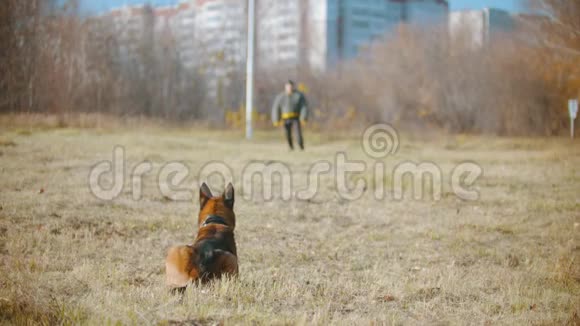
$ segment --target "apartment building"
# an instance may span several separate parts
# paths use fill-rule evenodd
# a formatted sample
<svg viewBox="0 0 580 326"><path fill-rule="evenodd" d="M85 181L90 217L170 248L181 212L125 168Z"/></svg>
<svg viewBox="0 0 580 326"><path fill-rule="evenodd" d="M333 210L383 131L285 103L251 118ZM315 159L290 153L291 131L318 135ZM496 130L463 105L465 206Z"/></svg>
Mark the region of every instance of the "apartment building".
<svg viewBox="0 0 580 326"><path fill-rule="evenodd" d="M137 6L127 6L115 9L99 17L107 27L112 29L116 36L118 41L120 57L123 62L128 62L141 52L141 48L146 44L153 42L154 28L154 13L151 7L143 5Z"/></svg>
<svg viewBox="0 0 580 326"><path fill-rule="evenodd" d="M391 2L398 3L402 21L413 25L430 27L440 25L445 25L447 22L449 10L448 1L444 0L390 0Z"/></svg>
<svg viewBox="0 0 580 326"><path fill-rule="evenodd" d="M247 14L245 1L237 0L184 0L172 6L152 7L146 5L128 6L115 9L100 16L115 32L118 37L120 51L124 60L129 62L139 53L141 47L145 45L153 45L158 52L168 48L175 49L182 65L186 70L199 72L206 76L210 95L217 93L220 86L227 86L231 75L244 64L246 53L246 18Z"/></svg>
<svg viewBox="0 0 580 326"><path fill-rule="evenodd" d="M246 8L245 1L235 0L196 0L195 30L194 38L198 41L204 52L213 59L234 62L242 62L245 58L246 26Z"/></svg>
<svg viewBox="0 0 580 326"><path fill-rule="evenodd" d="M334 66L340 61L354 58L366 47L376 40L384 37L393 31L395 27L402 23L421 25L445 24L448 13L448 2L441 0L300 0L294 1L258 0L258 50L259 62L265 66L274 66L287 67L307 65L317 70L325 70Z"/></svg>
<svg viewBox="0 0 580 326"><path fill-rule="evenodd" d="M175 40L175 45L177 49L181 62L186 69L193 69L197 64L197 60L198 56L197 52L198 46L195 38L196 14L196 9L193 2L189 1L182 1L174 7L175 13L168 22L168 26Z"/></svg>
<svg viewBox="0 0 580 326"><path fill-rule="evenodd" d="M514 18L506 11L498 9L486 8L482 10L468 10L451 12L449 18L449 35L456 46L461 45L476 50L486 46L496 35L513 30L515 23Z"/></svg>
<svg viewBox="0 0 580 326"><path fill-rule="evenodd" d="M368 46L393 32L399 24L406 23L420 26L447 25L448 5L445 0L296 0L292 1L272 0L256 0L256 45L257 67L264 69L280 68L287 71L312 68L321 71L332 69L340 62L355 58ZM165 7L133 6L116 9L106 14L118 35L124 57L129 58L138 51L136 39L151 40L158 46L171 46L177 50L177 55L185 70L204 74L210 97L215 97L236 79L243 78L236 75L243 71L246 57L247 1L239 0L182 0L175 5Z"/></svg>
<svg viewBox="0 0 580 326"><path fill-rule="evenodd" d="M446 0L298 0L292 1L270 0L257 0L256 38L258 66L265 68L278 67L288 68L297 67L310 67L321 70L333 67L340 61L354 58L374 41L388 35L401 23L431 26L435 24L445 24L448 16L448 5ZM119 31L128 40L144 30L152 20L157 34L163 30L164 34L174 37L184 66L189 69L205 69L223 77L234 67L239 67L245 61L246 47L247 13L246 0L183 0L175 6L158 8L149 15L147 6L124 7L111 12Z"/></svg>
<svg viewBox="0 0 580 326"><path fill-rule="evenodd" d="M195 30L193 34L196 44L197 63L196 68L205 74L210 95L214 97L230 85L237 71L243 70L246 54L246 24L247 18L246 1L236 0L195 0Z"/></svg>
<svg viewBox="0 0 580 326"><path fill-rule="evenodd" d="M304 52L308 45L308 31L306 18L308 1L301 0L293 1L265 0L258 0L257 4L256 15L257 19L256 26L257 33L256 42L258 57L259 57L258 64L262 67L269 67L275 65L282 67L295 66L297 62L305 62Z"/></svg>

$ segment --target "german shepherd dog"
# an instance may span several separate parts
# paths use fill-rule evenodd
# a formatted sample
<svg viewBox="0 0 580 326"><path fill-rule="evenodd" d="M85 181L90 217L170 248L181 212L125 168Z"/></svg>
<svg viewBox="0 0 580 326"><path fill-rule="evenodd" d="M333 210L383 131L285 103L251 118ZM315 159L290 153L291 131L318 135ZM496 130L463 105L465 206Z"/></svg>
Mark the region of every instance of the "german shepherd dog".
<svg viewBox="0 0 580 326"><path fill-rule="evenodd" d="M215 198L207 185L204 182L200 188L200 211L198 217L198 232L195 241L190 245L175 246L169 249L166 259L166 282L173 292L183 293L190 282L198 282L205 283L213 279L219 278L223 275L237 276L238 272L238 265L236 247L234 238L235 216L233 211L234 201L234 188L230 182L222 195Z"/></svg>

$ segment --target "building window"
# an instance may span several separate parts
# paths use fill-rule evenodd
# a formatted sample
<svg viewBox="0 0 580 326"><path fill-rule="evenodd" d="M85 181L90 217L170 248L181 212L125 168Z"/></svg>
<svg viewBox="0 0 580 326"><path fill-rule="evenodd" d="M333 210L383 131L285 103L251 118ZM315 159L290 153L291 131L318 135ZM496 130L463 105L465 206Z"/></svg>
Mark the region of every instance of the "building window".
<svg viewBox="0 0 580 326"><path fill-rule="evenodd" d="M370 27L370 23L367 21L353 20L352 25L354 27L364 29L368 29Z"/></svg>
<svg viewBox="0 0 580 326"><path fill-rule="evenodd" d="M295 26L295 22L292 20L285 20L282 24L283 27L293 27Z"/></svg>
<svg viewBox="0 0 580 326"><path fill-rule="evenodd" d="M286 33L282 34L279 34L278 36L278 40L281 41L285 41L292 38L293 35Z"/></svg>
<svg viewBox="0 0 580 326"><path fill-rule="evenodd" d="M210 4L206 6L205 10L210 11L218 10L221 9L221 4Z"/></svg>
<svg viewBox="0 0 580 326"><path fill-rule="evenodd" d="M371 15L373 14L365 9L353 9L352 12L353 15L364 16Z"/></svg>

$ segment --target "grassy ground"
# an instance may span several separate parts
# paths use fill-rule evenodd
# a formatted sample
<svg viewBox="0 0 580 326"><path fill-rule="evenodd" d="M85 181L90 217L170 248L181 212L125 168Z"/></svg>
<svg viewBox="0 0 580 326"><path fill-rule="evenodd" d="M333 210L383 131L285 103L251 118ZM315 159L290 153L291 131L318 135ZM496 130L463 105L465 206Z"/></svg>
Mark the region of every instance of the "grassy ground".
<svg viewBox="0 0 580 326"><path fill-rule="evenodd" d="M485 173L476 183L481 199L471 202L461 201L445 188L442 200L374 200L369 191L358 201L345 201L337 196L331 176L323 176L318 196L311 201L242 200L239 176L246 163L276 160L289 165L296 186L304 184L309 166L319 160L334 161L335 152L345 151L350 159L370 160L360 148L360 140L308 134L308 151L288 153L278 133L259 133L255 142L245 142L239 133L229 133L158 129L113 131L65 129L23 130L4 128L0 135L0 323L31 323L214 324L218 323L299 324L579 324L580 305L580 145L565 139L505 139L458 136L433 137L427 140L402 135L399 153L385 160L387 168L406 160L434 162L439 165L447 178L454 165L466 160L478 162ZM237 237L241 277L237 280L224 280L205 287L190 288L181 302L164 288L163 259L168 246L190 242L194 238L197 202L170 200L156 186L157 172L164 163L177 160L185 163L192 172L186 183L195 185L198 170L209 161L221 160L233 168L237 190ZM126 147L127 169L146 159L153 163L155 169L145 178L144 197L133 202L129 177L122 195L110 203L93 197L88 186L89 169L99 161L111 158L115 144ZM222 181L211 180L213 188L223 187ZM357 176L369 180L369 172Z"/></svg>

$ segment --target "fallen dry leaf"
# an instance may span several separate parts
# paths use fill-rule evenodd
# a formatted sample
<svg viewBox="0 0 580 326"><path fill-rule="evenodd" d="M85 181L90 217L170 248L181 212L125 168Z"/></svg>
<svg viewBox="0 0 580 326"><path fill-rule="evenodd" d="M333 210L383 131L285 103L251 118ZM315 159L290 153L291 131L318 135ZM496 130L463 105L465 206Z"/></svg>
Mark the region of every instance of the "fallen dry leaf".
<svg viewBox="0 0 580 326"><path fill-rule="evenodd" d="M384 302L391 302L396 300L394 296L390 295L384 295L386 296L381 296L376 298L377 301Z"/></svg>

